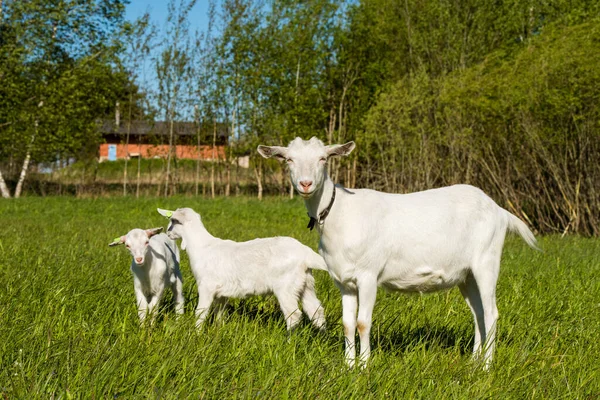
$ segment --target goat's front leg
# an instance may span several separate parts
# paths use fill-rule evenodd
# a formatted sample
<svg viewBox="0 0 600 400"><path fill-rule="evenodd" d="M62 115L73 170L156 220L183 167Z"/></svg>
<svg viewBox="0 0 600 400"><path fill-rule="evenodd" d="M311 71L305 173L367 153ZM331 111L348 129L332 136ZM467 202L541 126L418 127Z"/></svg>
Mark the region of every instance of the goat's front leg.
<svg viewBox="0 0 600 400"><path fill-rule="evenodd" d="M358 303L357 295L356 291L339 284L338 286L340 289L342 297L342 303L343 313L342 318L345 340L345 357L348 367L352 368L355 363L356 352L355 348L356 318Z"/></svg>
<svg viewBox="0 0 600 400"><path fill-rule="evenodd" d="M358 279L358 294L359 306L357 322L357 327L360 339L360 354L359 361L362 368L366 367L366 363L370 355L370 332L372 324L372 314L376 300L377 288L377 277L365 276Z"/></svg>
<svg viewBox="0 0 600 400"><path fill-rule="evenodd" d="M139 319L142 324L144 323L146 316L148 312L148 304L146 296L139 290L136 289L135 293L136 295L136 302L138 314Z"/></svg>
<svg viewBox="0 0 600 400"><path fill-rule="evenodd" d="M160 286L157 290L155 294L153 294L147 307L148 314L150 315L150 321L152 325L155 322L157 314L156 308L162 298L164 291L164 286Z"/></svg>
<svg viewBox="0 0 600 400"><path fill-rule="evenodd" d="M214 292L205 287L200 287L199 285L198 289L199 295L199 299L197 307L195 312L197 320L196 321L196 328L200 329L208 315L209 310L214 299Z"/></svg>

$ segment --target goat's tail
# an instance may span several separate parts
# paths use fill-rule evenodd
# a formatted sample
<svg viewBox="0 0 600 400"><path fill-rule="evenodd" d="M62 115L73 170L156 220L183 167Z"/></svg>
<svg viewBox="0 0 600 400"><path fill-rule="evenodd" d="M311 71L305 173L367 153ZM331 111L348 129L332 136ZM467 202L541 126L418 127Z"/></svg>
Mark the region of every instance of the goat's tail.
<svg viewBox="0 0 600 400"><path fill-rule="evenodd" d="M308 248L307 255L306 264L309 269L314 270L319 270L328 271L327 265L326 264L323 258L317 253L312 250L313 249Z"/></svg>
<svg viewBox="0 0 600 400"><path fill-rule="evenodd" d="M505 210L507 216L508 224L508 228L510 231L518 233L521 237L530 247L535 249L541 251L541 249L538 245L537 241L534 235L527 225L519 218L513 214Z"/></svg>

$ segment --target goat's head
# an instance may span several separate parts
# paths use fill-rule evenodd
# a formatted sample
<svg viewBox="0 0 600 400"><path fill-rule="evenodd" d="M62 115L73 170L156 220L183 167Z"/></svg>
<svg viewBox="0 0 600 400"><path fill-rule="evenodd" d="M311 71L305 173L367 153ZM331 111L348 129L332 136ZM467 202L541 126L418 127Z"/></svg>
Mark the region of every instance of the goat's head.
<svg viewBox="0 0 600 400"><path fill-rule="evenodd" d="M169 238L173 240L182 239L183 235L184 224L196 220L201 221L200 215L190 208L179 208L175 211L171 211L157 208L157 211L162 215L169 218L169 222L166 233ZM186 246L185 242L183 240L181 247L185 250Z"/></svg>
<svg viewBox="0 0 600 400"><path fill-rule="evenodd" d="M149 240L151 237L161 232L163 227L144 230L142 229L133 229L125 235L115 238L109 246L125 245L131 254L135 263L138 265L143 265L145 260L148 248Z"/></svg>
<svg viewBox="0 0 600 400"><path fill-rule="evenodd" d="M313 136L310 140L304 140L297 136L287 147L275 146L269 146L259 145L257 150L264 158L274 158L286 162L290 171L290 178L293 185L299 194L306 199L310 198L316 191L320 189L325 180L326 172L326 162L330 157L350 155L356 144L352 141L344 144L324 145L322 141Z"/></svg>

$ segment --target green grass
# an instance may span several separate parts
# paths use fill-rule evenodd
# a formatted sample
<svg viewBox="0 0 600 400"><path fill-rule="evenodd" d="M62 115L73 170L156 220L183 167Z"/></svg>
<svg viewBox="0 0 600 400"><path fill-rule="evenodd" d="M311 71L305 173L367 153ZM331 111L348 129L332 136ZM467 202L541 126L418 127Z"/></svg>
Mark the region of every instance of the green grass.
<svg viewBox="0 0 600 400"><path fill-rule="evenodd" d="M510 236L505 247L497 293L500 317L496 359L491 372L480 371L470 360L474 326L468 308L457 290L421 296L378 292L372 335L373 355L366 371L346 370L343 361L340 295L325 272L316 271L318 294L326 307L328 333L318 335L306 320L289 339L276 301L270 297L231 301L224 326L211 321L198 333L194 328L193 310L198 298L187 258L183 257L184 289L187 301L185 317L175 320L169 292L159 321L152 329L138 326L127 250L107 246L112 239L134 227L156 227L167 222L154 211L157 206L172 208L189 205L200 212L208 229L219 237L241 240L285 234L316 248L318 235L305 229L307 218L301 200L268 199L262 202L244 198L208 200L178 197L145 199L121 198L108 199L32 198L0 201L0 393L2 398L261 398L405 398L594 399L600 397L600 239L542 237L543 254L532 250L518 239Z"/></svg>

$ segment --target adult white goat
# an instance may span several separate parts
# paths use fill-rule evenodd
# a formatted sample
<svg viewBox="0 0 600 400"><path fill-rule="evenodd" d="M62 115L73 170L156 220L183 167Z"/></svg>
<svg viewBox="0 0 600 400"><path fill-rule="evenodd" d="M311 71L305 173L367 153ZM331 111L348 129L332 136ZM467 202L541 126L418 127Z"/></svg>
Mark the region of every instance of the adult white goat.
<svg viewBox="0 0 600 400"><path fill-rule="evenodd" d="M369 338L377 287L406 292L429 292L458 286L473 314L475 323L474 356L484 351L485 368L489 367L493 356L498 314L495 291L504 239L507 229L517 232L531 247L536 247L535 236L521 220L499 206L479 189L468 185L458 185L408 194L391 194L365 189L348 190L338 185L337 189L327 173L326 162L330 156L347 156L355 147L354 142L326 146L314 136L308 142L296 137L287 147L273 146L258 146L258 151L263 157L284 160L289 166L292 184L303 198L310 217L309 228L316 226L320 236L319 251L324 258L331 276L340 290L342 298L346 361L352 367L355 362L355 332L357 327L360 339L360 362L364 365L370 354Z"/></svg>
<svg viewBox="0 0 600 400"><path fill-rule="evenodd" d="M158 209L158 213L170 219L166 234L172 239L182 239L181 247L188 252L191 268L197 283L199 298L196 312L198 328L202 325L213 302L217 303L217 319L221 317L227 298L243 298L251 295L274 294L278 300L286 321L287 329L291 330L300 322L302 314L298 307L298 302L300 298L304 311L315 327L321 330L325 328L324 310L315 293L315 282L310 269L328 270L324 260L310 248L290 237L280 237L256 239L245 242L237 242L216 238L207 231L202 222L200 215L190 208L181 208L174 211Z"/></svg>
<svg viewBox="0 0 600 400"><path fill-rule="evenodd" d="M164 293L165 287L170 286L175 300L175 309L177 314L182 314L184 310L184 299L182 289L182 278L180 270L180 254L175 242L163 234L159 234L163 227L145 230L139 229L133 229L125 235L115 238L109 246L125 245L132 255L131 270L134 280L134 287L137 303L139 320L143 323L147 315L151 316L152 323L156 316L153 311L162 298Z"/></svg>

